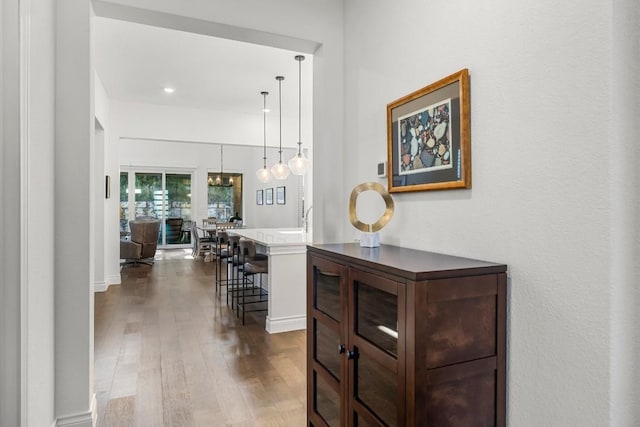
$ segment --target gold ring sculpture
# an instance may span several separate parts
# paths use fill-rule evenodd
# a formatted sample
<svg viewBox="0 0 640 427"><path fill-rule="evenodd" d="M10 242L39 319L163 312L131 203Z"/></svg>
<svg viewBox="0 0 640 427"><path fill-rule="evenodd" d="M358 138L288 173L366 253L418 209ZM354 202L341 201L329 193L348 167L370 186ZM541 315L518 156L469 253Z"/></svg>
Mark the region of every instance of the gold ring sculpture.
<svg viewBox="0 0 640 427"><path fill-rule="evenodd" d="M352 190L349 203L349 218L352 225L357 229L363 232L376 232L382 229L389 221L393 215L394 211L394 202L390 195L386 190L383 185L375 182L366 182L358 185ZM382 196L386 206L384 214L375 222L371 224L366 224L359 220L356 215L356 201L361 192L370 190L374 191Z"/></svg>

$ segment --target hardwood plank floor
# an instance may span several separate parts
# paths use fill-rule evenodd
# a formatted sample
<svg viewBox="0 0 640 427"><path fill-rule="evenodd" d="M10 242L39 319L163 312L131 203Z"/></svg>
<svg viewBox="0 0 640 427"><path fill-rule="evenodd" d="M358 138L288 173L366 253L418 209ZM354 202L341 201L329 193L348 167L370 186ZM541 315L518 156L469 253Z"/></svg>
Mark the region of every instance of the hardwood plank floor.
<svg viewBox="0 0 640 427"><path fill-rule="evenodd" d="M189 250L158 250L155 265L126 266L122 271L122 285L109 287L107 292L95 294L94 381L98 407L98 426L214 426L304 426L306 422L306 346L305 330L271 335L264 330L264 313L247 314L246 325L242 325L227 305L224 293L220 296L214 293L215 263L192 260Z"/></svg>

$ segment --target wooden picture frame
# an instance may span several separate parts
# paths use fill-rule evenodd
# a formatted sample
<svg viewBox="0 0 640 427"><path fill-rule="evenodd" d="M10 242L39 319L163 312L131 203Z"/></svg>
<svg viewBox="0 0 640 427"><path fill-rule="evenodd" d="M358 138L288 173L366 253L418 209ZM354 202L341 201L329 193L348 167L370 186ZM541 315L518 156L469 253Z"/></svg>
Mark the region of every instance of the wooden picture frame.
<svg viewBox="0 0 640 427"><path fill-rule="evenodd" d="M256 204L259 205L263 205L264 201L263 194L263 190L257 190L256 193Z"/></svg>
<svg viewBox="0 0 640 427"><path fill-rule="evenodd" d="M265 204L268 205L273 205L273 188L269 188L265 189Z"/></svg>
<svg viewBox="0 0 640 427"><path fill-rule="evenodd" d="M276 187L276 204L281 205L285 205L286 203L286 186Z"/></svg>
<svg viewBox="0 0 640 427"><path fill-rule="evenodd" d="M471 188L469 76L467 69L463 69L432 84L407 95L387 105L387 129L388 189L389 193L448 189Z"/></svg>

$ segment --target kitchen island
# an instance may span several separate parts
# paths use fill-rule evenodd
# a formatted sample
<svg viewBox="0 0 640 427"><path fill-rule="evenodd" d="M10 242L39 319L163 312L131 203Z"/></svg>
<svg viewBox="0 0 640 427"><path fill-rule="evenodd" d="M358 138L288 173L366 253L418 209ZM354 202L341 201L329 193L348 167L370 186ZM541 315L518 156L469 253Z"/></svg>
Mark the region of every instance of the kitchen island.
<svg viewBox="0 0 640 427"><path fill-rule="evenodd" d="M267 283L268 299L268 310L265 327L268 333L275 333L306 329L306 245L312 243L311 235L300 228L274 228L254 229L248 228L246 229L229 229L228 232L256 242L257 250L268 255L268 267L269 271Z"/></svg>

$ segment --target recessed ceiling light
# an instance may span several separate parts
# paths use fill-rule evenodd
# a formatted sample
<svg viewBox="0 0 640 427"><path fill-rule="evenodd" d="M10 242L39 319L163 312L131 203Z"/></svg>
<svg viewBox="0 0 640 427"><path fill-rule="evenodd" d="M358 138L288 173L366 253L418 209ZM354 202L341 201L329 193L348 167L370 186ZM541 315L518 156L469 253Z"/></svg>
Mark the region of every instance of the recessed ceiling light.
<svg viewBox="0 0 640 427"><path fill-rule="evenodd" d="M166 87L162 90L164 90L164 92L168 93L172 93L176 90L175 89L170 87Z"/></svg>
<svg viewBox="0 0 640 427"><path fill-rule="evenodd" d="M270 109L266 108L262 110L264 111L263 112L267 113L271 111Z"/></svg>

